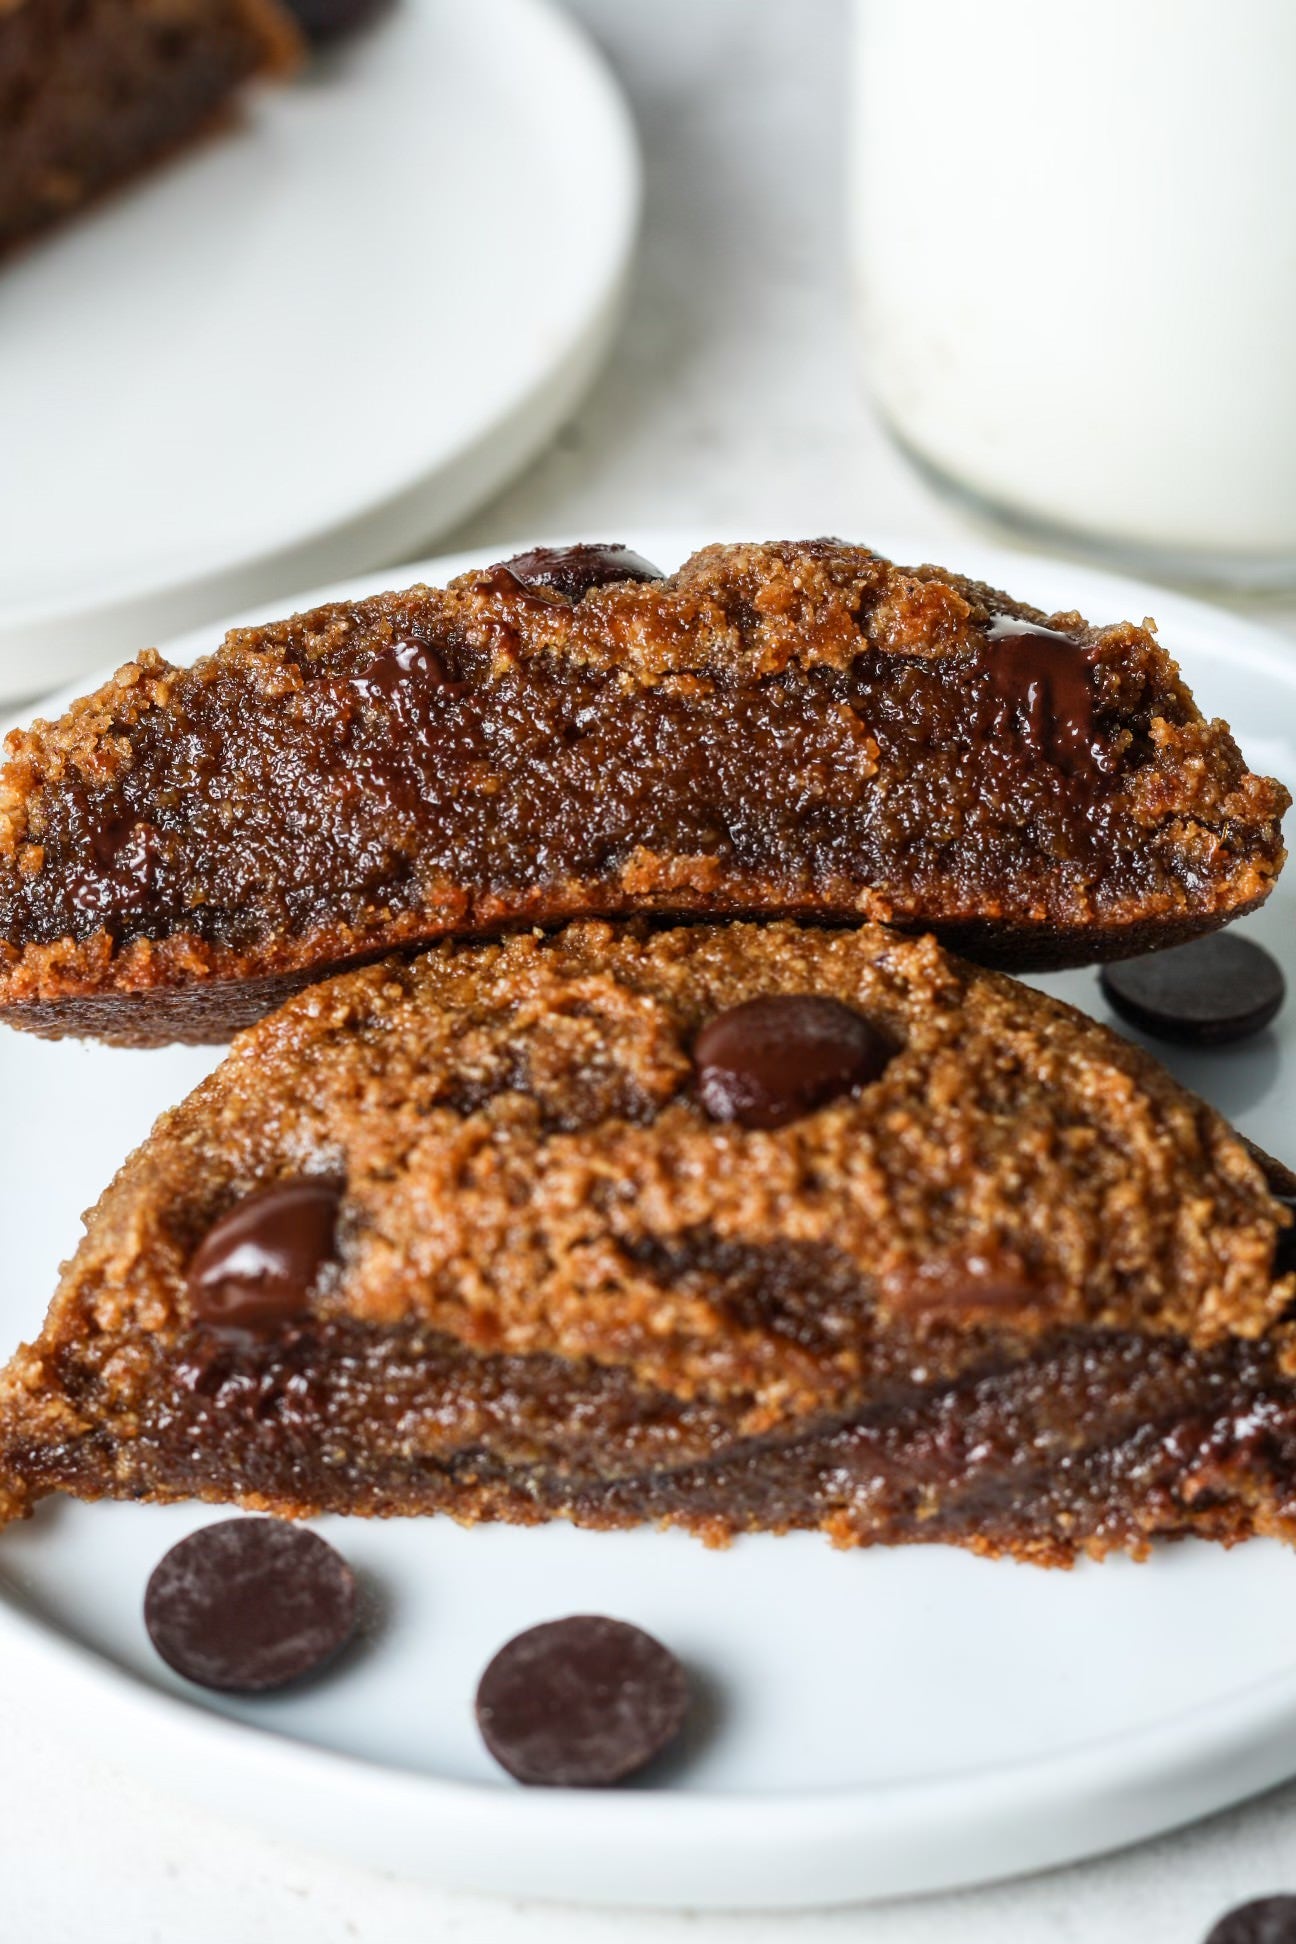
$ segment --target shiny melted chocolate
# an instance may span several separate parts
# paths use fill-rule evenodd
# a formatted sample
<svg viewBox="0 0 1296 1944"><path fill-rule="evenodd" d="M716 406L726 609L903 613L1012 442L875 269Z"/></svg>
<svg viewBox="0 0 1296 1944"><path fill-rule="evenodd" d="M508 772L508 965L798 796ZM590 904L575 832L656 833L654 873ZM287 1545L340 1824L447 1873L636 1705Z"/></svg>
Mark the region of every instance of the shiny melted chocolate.
<svg viewBox="0 0 1296 1944"><path fill-rule="evenodd" d="M1006 615L996 615L984 631L990 648L983 661L996 704L991 728L996 735L1019 734L1036 753L1050 761L1068 777L1097 781L1103 771L1103 751L1097 733L1092 654L1075 636Z"/></svg>
<svg viewBox="0 0 1296 1944"><path fill-rule="evenodd" d="M273 1331L306 1313L321 1267L335 1256L335 1229L341 1185L332 1179L304 1177L283 1182L246 1196L214 1225L192 1259L186 1284L193 1313L198 1320L220 1329L257 1333Z"/></svg>
<svg viewBox="0 0 1296 1944"><path fill-rule="evenodd" d="M382 702L407 692L416 684L431 688L442 685L446 679L444 666L434 651L426 643L410 640L397 640L379 654L354 680L354 687L364 700Z"/></svg>
<svg viewBox="0 0 1296 1944"><path fill-rule="evenodd" d="M92 831L86 854L69 875L69 897L74 910L86 914L117 911L143 910L147 906L154 884L158 845L157 834L151 824L128 814L107 820Z"/></svg>
<svg viewBox="0 0 1296 1944"><path fill-rule="evenodd" d="M661 570L622 543L588 543L559 548L537 548L514 556L501 564L513 579L529 589L546 589L573 604L593 589L621 582L646 582L664 578Z"/></svg>

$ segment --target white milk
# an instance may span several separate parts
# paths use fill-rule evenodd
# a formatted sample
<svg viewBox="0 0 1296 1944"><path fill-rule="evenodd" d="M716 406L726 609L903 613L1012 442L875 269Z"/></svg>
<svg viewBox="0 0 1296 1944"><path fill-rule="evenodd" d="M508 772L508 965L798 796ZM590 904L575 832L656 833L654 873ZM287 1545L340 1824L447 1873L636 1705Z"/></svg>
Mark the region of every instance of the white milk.
<svg viewBox="0 0 1296 1944"><path fill-rule="evenodd" d="M1296 0L858 0L852 115L852 240L867 383L899 439L947 480L1021 519L1089 537L1145 559L1245 580L1296 576Z"/></svg>

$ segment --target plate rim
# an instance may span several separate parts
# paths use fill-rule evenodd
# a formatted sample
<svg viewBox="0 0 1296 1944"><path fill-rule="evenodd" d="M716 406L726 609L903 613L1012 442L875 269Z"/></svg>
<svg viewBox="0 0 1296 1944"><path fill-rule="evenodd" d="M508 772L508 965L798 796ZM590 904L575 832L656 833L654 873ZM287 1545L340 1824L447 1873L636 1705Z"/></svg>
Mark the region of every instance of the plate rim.
<svg viewBox="0 0 1296 1944"><path fill-rule="evenodd" d="M101 1739L124 1721L150 1730L130 1765L147 1770L150 1745L184 1773L183 1793L229 1815L227 1778L236 1771L327 1816L329 1803L349 1824L419 1826L430 1832L425 1875L441 1883L532 1896L666 1908L792 1908L934 1891L998 1880L1127 1846L1243 1800L1296 1771L1296 1668L1244 1681L1228 1693L1062 1751L891 1782L764 1792L526 1790L413 1770L222 1715L192 1697L152 1681L43 1616L0 1557L0 1641L42 1673L53 1671L105 1705L81 1718L89 1739ZM1215 635L1231 666L1251 667L1296 692L1296 649L1273 630L1189 595L1099 568L960 535L935 543L969 572L1008 583L1060 576L1090 610L1116 619L1153 608L1171 653L1175 629ZM502 541L343 578L291 599L306 607L424 578L434 581L498 559L516 543ZM632 545L674 564L699 544L694 528L645 527L626 521ZM225 629L266 617L265 602L164 643L163 652L182 661L216 645ZM561 1854L575 1824L582 1848L605 1851L588 1892L545 1864L546 1853ZM883 533L868 542L892 558L916 561L929 557L913 536ZM99 678L85 678L32 707L56 709ZM514 1878L483 1866L507 1849ZM318 1846L323 1838L288 1822L287 1834ZM920 1874L913 1867L915 1839L926 1858ZM565 544L567 534L517 544ZM986 1570L1025 1570L1003 1560Z"/></svg>

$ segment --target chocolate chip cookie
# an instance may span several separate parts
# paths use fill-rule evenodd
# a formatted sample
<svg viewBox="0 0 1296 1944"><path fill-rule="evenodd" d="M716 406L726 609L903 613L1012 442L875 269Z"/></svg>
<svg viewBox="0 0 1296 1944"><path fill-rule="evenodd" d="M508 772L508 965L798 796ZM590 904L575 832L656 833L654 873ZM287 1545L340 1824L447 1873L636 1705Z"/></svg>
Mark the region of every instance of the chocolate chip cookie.
<svg viewBox="0 0 1296 1944"><path fill-rule="evenodd" d="M449 1513L463 1520L568 1518L596 1528L665 1519L720 1542L745 1529L819 1528L843 1545L938 1539L1050 1563L1190 1532L1230 1541L1258 1532L1296 1536L1296 1426L1289 1213L1240 1139L1139 1050L1043 994L880 927L828 931L781 923L658 930L585 922L551 937L441 947L346 974L300 995L241 1036L220 1068L157 1126L92 1211L42 1332L0 1379L0 1479L9 1516L45 1493L229 1501L279 1513Z"/></svg>
<svg viewBox="0 0 1296 1944"><path fill-rule="evenodd" d="M487 936L582 916L863 918L934 933L982 962L1036 969L1123 956L1207 933L1266 898L1282 862L1283 787L1249 772L1225 724L1204 720L1170 658L1142 625L1089 626L1076 614L1048 616L936 568L897 568L859 545L819 542L709 547L669 577L619 546L540 549L452 583L341 603L230 636L216 653L183 671L146 652L56 722L13 736L0 785L0 1017L42 1034L87 1034L131 1044L224 1039L295 989L344 966L447 936Z"/></svg>

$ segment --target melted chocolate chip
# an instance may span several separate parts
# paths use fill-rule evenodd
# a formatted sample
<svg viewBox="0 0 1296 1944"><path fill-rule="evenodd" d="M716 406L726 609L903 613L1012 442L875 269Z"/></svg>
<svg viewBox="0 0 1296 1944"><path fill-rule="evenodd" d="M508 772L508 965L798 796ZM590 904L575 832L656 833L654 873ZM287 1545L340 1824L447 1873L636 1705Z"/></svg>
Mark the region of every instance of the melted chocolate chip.
<svg viewBox="0 0 1296 1944"><path fill-rule="evenodd" d="M1228 1043L1258 1033L1274 1019L1285 998L1285 980L1280 966L1262 946L1233 933L1219 933L1170 949L1104 967L1100 976L1103 993L1116 1012L1146 1033L1168 1041L1204 1046Z"/></svg>
<svg viewBox="0 0 1296 1944"><path fill-rule="evenodd" d="M878 1078L897 1049L889 1039L857 1011L833 999L809 995L773 995L748 1001L713 1018L699 1034L693 1048L699 1096L712 1118L761 1129L778 1128Z"/></svg>
<svg viewBox="0 0 1296 1944"><path fill-rule="evenodd" d="M186 1283L193 1314L208 1325L241 1331L269 1332L306 1312L320 1268L335 1256L335 1227L341 1189L337 1182L322 1178L303 1178L284 1182L246 1196L215 1224L192 1258Z"/></svg>
<svg viewBox="0 0 1296 1944"><path fill-rule="evenodd" d="M352 679L352 687L366 701L390 711L405 730L423 726L433 697L440 694L462 695L462 684L448 680L444 662L426 642L392 642Z"/></svg>
<svg viewBox="0 0 1296 1944"><path fill-rule="evenodd" d="M611 1785L641 1770L677 1737L690 1704L686 1676L674 1655L650 1635L627 1623L599 1616L576 1616L530 1628L503 1647L483 1673L476 1699L477 1721L490 1754L517 1780L534 1785L589 1787Z"/></svg>
<svg viewBox="0 0 1296 1944"><path fill-rule="evenodd" d="M397 640L379 654L353 680L354 687L368 701L388 701L415 688L430 689L445 685L446 670L434 651L421 642Z"/></svg>
<svg viewBox="0 0 1296 1944"><path fill-rule="evenodd" d="M70 901L78 911L96 913L114 910L141 910L147 905L155 880L158 849L157 832L149 822L127 815L107 820L91 833L88 858L69 872Z"/></svg>
<svg viewBox="0 0 1296 1944"><path fill-rule="evenodd" d="M1250 1902L1233 1910L1218 1921L1207 1937L1206 1944L1296 1944L1296 1895L1278 1895Z"/></svg>
<svg viewBox="0 0 1296 1944"><path fill-rule="evenodd" d="M578 602L589 590L620 582L646 582L664 578L662 572L644 558L620 543L577 544L566 548L538 548L514 556L501 565L524 586L549 590L567 601Z"/></svg>
<svg viewBox="0 0 1296 1944"><path fill-rule="evenodd" d="M983 661L994 703L990 726L995 735L1019 734L1034 751L1072 778L1096 780L1103 767L1103 749L1097 739L1092 659L1083 643L1060 631L1002 615L994 617L984 631L989 645Z"/></svg>
<svg viewBox="0 0 1296 1944"><path fill-rule="evenodd" d="M356 1584L350 1567L330 1545L311 1531L269 1518L236 1518L199 1529L171 1549L152 1572L144 1599L144 1620L153 1645L168 1665L191 1682L222 1691L253 1693L278 1688L318 1670L341 1650L353 1633L356 1620Z"/></svg>

